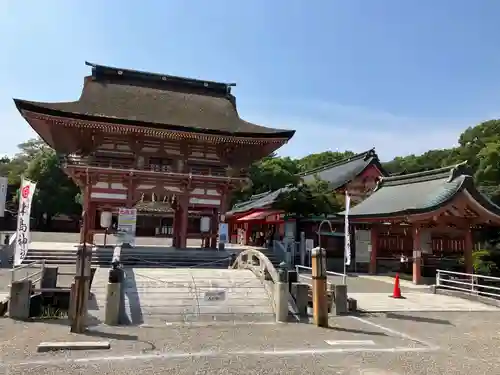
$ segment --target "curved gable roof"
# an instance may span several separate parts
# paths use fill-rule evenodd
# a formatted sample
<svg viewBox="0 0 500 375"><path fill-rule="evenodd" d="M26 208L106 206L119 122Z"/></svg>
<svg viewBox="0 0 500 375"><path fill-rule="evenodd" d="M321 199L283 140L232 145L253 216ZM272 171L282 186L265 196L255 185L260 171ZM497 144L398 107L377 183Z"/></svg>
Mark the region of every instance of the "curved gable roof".
<svg viewBox="0 0 500 375"><path fill-rule="evenodd" d="M343 159L305 172L301 174L301 177L304 182L312 182L316 177L324 181L328 182L333 190L337 189L350 182L365 170L369 166L373 164L379 169L383 176L388 176L380 162L374 148L367 151L360 153L349 158Z"/></svg>
<svg viewBox="0 0 500 375"><path fill-rule="evenodd" d="M500 215L500 209L476 188L472 176L466 173L464 163L456 165L418 173L381 178L377 187L372 195L354 207L350 209L349 216L355 218L403 216L433 211L451 202L456 195L463 191L467 191L474 200L484 208L495 215Z"/></svg>

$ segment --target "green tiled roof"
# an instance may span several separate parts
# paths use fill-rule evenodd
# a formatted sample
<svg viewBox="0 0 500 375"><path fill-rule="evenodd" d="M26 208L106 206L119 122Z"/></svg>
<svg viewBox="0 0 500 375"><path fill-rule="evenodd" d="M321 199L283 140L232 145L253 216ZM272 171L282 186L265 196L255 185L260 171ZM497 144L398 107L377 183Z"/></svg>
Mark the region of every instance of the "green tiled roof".
<svg viewBox="0 0 500 375"><path fill-rule="evenodd" d="M432 211L450 202L460 191L467 190L473 198L490 211L500 215L500 208L493 203L476 189L472 177L464 171L464 164L458 165L417 173L382 178L374 192L366 199L352 208L349 213L350 218L363 217L403 216Z"/></svg>
<svg viewBox="0 0 500 375"><path fill-rule="evenodd" d="M316 177L329 183L330 187L334 190L339 188L353 180L357 176L363 172L370 165L375 164L384 175L386 175L386 173L381 165L374 148L367 151L342 160L319 167L305 172L301 174L301 177L304 182L313 182Z"/></svg>
<svg viewBox="0 0 500 375"><path fill-rule="evenodd" d="M231 215L237 213L245 212L254 209L262 208L267 207L274 203L280 194L295 189L295 187L287 186L286 187L270 192L263 193L252 196L249 200L235 204L232 209L232 210L227 212L227 215Z"/></svg>

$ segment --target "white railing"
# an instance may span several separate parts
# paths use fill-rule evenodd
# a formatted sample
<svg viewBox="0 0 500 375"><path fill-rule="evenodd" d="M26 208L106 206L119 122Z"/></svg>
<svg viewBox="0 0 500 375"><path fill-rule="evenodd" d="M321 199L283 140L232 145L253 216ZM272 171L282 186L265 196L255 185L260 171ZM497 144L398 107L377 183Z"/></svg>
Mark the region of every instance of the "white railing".
<svg viewBox="0 0 500 375"><path fill-rule="evenodd" d="M312 280L312 268L306 266L296 265L295 268L299 277L302 277L307 279ZM347 275L343 273L340 273L332 271L327 271L327 276L337 277L341 277L342 279L342 284L346 285L347 279Z"/></svg>
<svg viewBox="0 0 500 375"><path fill-rule="evenodd" d="M474 295L478 295L485 296L497 299L500 299L500 278L496 277L450 271L441 270L437 270L436 277L436 287L444 289L456 290L459 291Z"/></svg>

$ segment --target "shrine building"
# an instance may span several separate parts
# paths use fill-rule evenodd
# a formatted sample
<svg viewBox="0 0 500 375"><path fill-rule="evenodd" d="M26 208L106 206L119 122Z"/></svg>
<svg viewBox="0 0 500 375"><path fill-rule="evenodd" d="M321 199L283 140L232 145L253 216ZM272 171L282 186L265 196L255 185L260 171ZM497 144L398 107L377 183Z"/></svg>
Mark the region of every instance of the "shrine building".
<svg viewBox="0 0 500 375"><path fill-rule="evenodd" d="M300 175L301 180L306 183L314 181L316 178L327 182L333 191L343 195L347 191L350 195L353 203L360 202L371 194L375 187L379 178L388 175L382 166L374 148L352 156L305 172ZM285 235L285 218L293 222L294 218L288 218L285 212L273 209L273 204L278 198L280 194L291 188L285 187L274 191L270 191L252 196L248 201L238 203L227 213L231 235L231 241L246 244L253 242L257 231L267 233L272 226L282 239ZM329 231L325 231L321 245L327 249L331 254L340 252L341 258L343 251L343 224L339 226L342 231L341 235L334 236ZM301 228L295 228L295 232L304 231L307 238L313 239L317 247L317 238L318 225L324 218L317 220L310 218L303 218Z"/></svg>
<svg viewBox="0 0 500 375"><path fill-rule="evenodd" d="M451 263L459 264L463 262L464 272L473 274L473 263L472 254L474 245L473 231L484 226L500 226L500 208L492 202L475 187L473 179L467 172L463 163L453 166L417 173L381 178L372 194L349 211L349 219L356 228L355 255L358 262L366 258L370 274L389 270L398 270L403 255L409 262L414 283L420 283L423 275L434 276L436 269L447 269Z"/></svg>
<svg viewBox="0 0 500 375"><path fill-rule="evenodd" d="M62 156L64 170L82 189L83 205L91 226L87 241L92 242L94 233L104 231L99 225L98 212L103 211L117 211L119 207L133 208L139 203L143 206L140 210L162 216L162 212L169 212L172 220L171 234L174 247L185 248L190 229L190 216L210 218L208 228L202 228L206 246L215 247L219 221L224 220L231 191L243 187L248 181L246 168L253 162L272 153L288 141L294 135L294 131L268 128L245 121L239 117L231 84L137 71L87 63L92 69L92 74L84 78L83 90L78 101L50 103L13 99L21 114L42 139Z"/></svg>

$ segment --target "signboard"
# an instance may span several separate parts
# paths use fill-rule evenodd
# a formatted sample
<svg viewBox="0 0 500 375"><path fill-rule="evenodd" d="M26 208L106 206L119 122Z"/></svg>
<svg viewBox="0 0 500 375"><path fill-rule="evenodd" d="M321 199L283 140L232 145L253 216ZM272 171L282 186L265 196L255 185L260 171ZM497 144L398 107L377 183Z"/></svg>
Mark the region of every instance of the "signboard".
<svg viewBox="0 0 500 375"><path fill-rule="evenodd" d="M5 208L7 192L8 185L8 181L7 177L0 177L0 217L4 217Z"/></svg>
<svg viewBox="0 0 500 375"><path fill-rule="evenodd" d="M222 301L226 300L226 291L224 290L220 290L218 291L209 291L205 292L204 296L204 300L207 301L213 301L211 302L218 301Z"/></svg>
<svg viewBox="0 0 500 375"><path fill-rule="evenodd" d="M228 224L226 223L219 223L219 243L224 243L224 244L228 242Z"/></svg>
<svg viewBox="0 0 500 375"><path fill-rule="evenodd" d="M30 240L30 215L33 196L36 188L36 184L22 177L19 198L19 203L16 236L16 244L14 254L14 266L18 266L21 265L28 251Z"/></svg>
<svg viewBox="0 0 500 375"><path fill-rule="evenodd" d="M132 246L136 245L135 244L135 238L137 218L137 210L134 208L119 208L118 217L117 235L119 239L118 243L122 244L126 243Z"/></svg>
<svg viewBox="0 0 500 375"><path fill-rule="evenodd" d="M432 231L423 229L419 231L419 236L420 246L423 254L432 254L432 239L431 232Z"/></svg>
<svg viewBox="0 0 500 375"><path fill-rule="evenodd" d="M371 231L367 230L355 230L355 244L356 252L355 259L357 263L370 263L370 254L372 250L371 239Z"/></svg>
<svg viewBox="0 0 500 375"><path fill-rule="evenodd" d="M206 233L210 231L211 223L211 218L207 216L203 216L200 220L200 230L202 233Z"/></svg>

